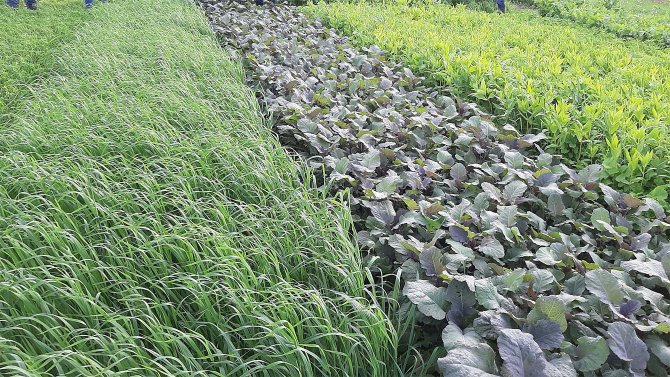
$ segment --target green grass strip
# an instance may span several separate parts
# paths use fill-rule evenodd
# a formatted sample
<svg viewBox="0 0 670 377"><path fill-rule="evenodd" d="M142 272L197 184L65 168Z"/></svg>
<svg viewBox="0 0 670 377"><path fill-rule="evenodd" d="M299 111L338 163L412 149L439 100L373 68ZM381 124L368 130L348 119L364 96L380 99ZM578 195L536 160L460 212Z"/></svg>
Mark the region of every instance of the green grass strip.
<svg viewBox="0 0 670 377"><path fill-rule="evenodd" d="M242 65L221 50L202 15L191 3L179 0L125 0L94 9L87 30L81 30L57 58L53 76L32 86L33 100L18 112L15 126L0 128L0 376L395 376L395 334L383 313L366 299L358 252L349 239L351 220L344 206L315 196L300 183L311 179L283 150L262 120L253 92L244 85Z"/></svg>
<svg viewBox="0 0 670 377"><path fill-rule="evenodd" d="M5 6L4 0L0 4L0 73L0 125L10 121L11 115L19 106L29 98L29 86L39 78L46 75L53 68L60 46L71 39L79 29L84 29L84 23L89 18L83 6L83 1L77 0L40 0L38 11L30 11L22 7L18 11Z"/></svg>

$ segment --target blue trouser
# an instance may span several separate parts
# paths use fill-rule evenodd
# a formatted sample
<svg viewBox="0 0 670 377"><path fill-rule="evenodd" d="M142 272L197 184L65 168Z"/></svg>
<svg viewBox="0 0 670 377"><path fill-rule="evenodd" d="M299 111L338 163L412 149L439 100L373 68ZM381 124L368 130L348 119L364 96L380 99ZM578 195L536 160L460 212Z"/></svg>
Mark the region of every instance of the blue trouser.
<svg viewBox="0 0 670 377"><path fill-rule="evenodd" d="M25 0L25 4L27 8L34 9L36 8L37 4L37 0ZM14 8L18 8L20 1L21 0L6 0L6 4L11 7Z"/></svg>
<svg viewBox="0 0 670 377"><path fill-rule="evenodd" d="M84 0L84 3L86 7L92 7L93 5L94 0ZM101 2L105 3L108 1L106 0L101 0Z"/></svg>
<svg viewBox="0 0 670 377"><path fill-rule="evenodd" d="M503 13L505 13L505 4L504 0L496 0L496 3L499 11Z"/></svg>

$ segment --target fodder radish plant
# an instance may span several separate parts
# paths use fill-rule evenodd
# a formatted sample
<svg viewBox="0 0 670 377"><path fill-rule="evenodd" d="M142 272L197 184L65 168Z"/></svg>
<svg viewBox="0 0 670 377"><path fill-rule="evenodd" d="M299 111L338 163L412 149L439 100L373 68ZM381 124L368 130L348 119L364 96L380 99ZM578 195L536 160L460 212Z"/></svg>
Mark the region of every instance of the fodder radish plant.
<svg viewBox="0 0 670 377"><path fill-rule="evenodd" d="M256 7L248 2L205 0L202 5L224 46L242 50L268 109L277 119L276 129L284 142L307 157L331 193L350 192L359 243L365 249L367 263L402 280L405 299L396 316L414 319L419 340L414 346L425 353L416 364L426 364L430 354L442 356L436 365L419 365L421 372L457 376L486 376L667 375L670 326L670 218L654 199L639 200L599 182L601 167L593 164L577 171L559 162L556 156L536 150L543 136L519 133L511 126L496 128L474 105L458 102L427 87L406 67L388 63L379 47L357 50L343 37L287 6Z"/></svg>
<svg viewBox="0 0 670 377"><path fill-rule="evenodd" d="M540 17L532 12L513 12L504 16L439 5L413 8L392 5L338 4L313 6L310 10L330 24L347 33L360 45L375 44L392 52L396 58L425 74L435 82L447 85L456 95L476 102L500 117L501 123L508 122L525 131L548 131L549 151L562 155L563 160L581 168L593 162L604 165L605 181L616 187L664 200L670 178L668 160L670 156L668 121L670 117L670 53L634 41L624 42L613 36L559 20Z"/></svg>
<svg viewBox="0 0 670 377"><path fill-rule="evenodd" d="M341 203L316 196L305 184L310 176L286 154L262 120L254 95L244 84L241 64L220 50L204 17L192 3L178 0L124 0L92 10L90 23L60 52L52 77L31 87L32 96L10 124L0 126L0 375L7 376L396 376L394 333L382 311L365 298L359 253L348 238L352 220Z"/></svg>

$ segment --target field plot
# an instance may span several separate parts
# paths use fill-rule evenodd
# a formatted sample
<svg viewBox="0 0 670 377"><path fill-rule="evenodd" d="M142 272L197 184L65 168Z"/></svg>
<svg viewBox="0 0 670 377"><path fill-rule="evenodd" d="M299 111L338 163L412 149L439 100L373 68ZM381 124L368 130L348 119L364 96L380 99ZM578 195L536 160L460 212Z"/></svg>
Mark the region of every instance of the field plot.
<svg viewBox="0 0 670 377"><path fill-rule="evenodd" d="M535 5L542 15L554 16L571 20L583 25L600 28L612 32L621 37L648 40L662 47L670 47L670 1L666 0L524 0L524 2Z"/></svg>
<svg viewBox="0 0 670 377"><path fill-rule="evenodd" d="M606 182L641 195L657 190L651 195L662 200L670 177L668 160L670 156L668 121L670 117L670 53L640 43L624 42L615 37L554 19L540 17L532 12L509 13L504 16L439 5L415 8L387 5L383 6L337 4L330 6L323 5L311 8L311 12L348 34L360 45L375 44L393 53L395 57L438 83L446 85L459 97L475 101L522 131L548 130L548 151L560 154L564 161L581 168L591 163L602 163L605 168Z"/></svg>
<svg viewBox="0 0 670 377"><path fill-rule="evenodd" d="M609 33L527 11L498 15L439 5L323 4L301 8L239 0L199 0L195 3L184 0L121 0L61 19L34 13L1 10L4 31L25 26L29 16L56 25L53 38L35 37L31 53L13 43L4 44L0 62L24 61L4 68L2 99L7 98L0 125L0 376L310 377L577 377L667 377L670 369L670 217L662 205L668 182L669 53L647 42L625 41ZM304 16L303 9L326 20Z"/></svg>
<svg viewBox="0 0 670 377"><path fill-rule="evenodd" d="M263 121L253 94L244 84L241 65L220 49L202 14L192 3L174 0L127 0L92 9L89 23L61 48L47 77L30 87L31 95L10 123L0 126L0 376L390 376L395 375L394 333L383 313L365 299L359 253L349 240L351 218L341 203L317 197L305 185L311 178L283 150Z"/></svg>
<svg viewBox="0 0 670 377"><path fill-rule="evenodd" d="M359 240L369 265L402 281L404 295L395 315L399 324L413 323L402 335L414 349L416 375L473 376L511 376L642 375L667 376L670 323L670 240L670 218L653 199L639 200L599 182L600 168L592 165L578 171L560 163L555 156L532 151L543 139L534 134L520 134L512 127L495 128L475 106L441 95L402 65L389 62L378 47L355 49L347 39L287 6L257 7L247 2L204 0L203 7L225 48L242 50L250 69L250 77L276 122L281 141L302 153L323 176L318 177L333 194L349 192ZM411 357L402 365L412 369Z"/></svg>

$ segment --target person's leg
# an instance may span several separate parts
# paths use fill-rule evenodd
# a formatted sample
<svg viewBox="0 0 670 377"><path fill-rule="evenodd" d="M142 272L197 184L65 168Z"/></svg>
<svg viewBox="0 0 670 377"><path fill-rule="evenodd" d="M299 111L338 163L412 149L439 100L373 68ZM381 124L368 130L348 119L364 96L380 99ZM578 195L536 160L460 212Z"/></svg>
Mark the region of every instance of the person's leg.
<svg viewBox="0 0 670 377"><path fill-rule="evenodd" d="M25 4L28 9L32 10L36 10L37 8L37 0L25 0Z"/></svg>
<svg viewBox="0 0 670 377"><path fill-rule="evenodd" d="M18 8L19 4L19 0L6 0L6 5L12 8Z"/></svg>
<svg viewBox="0 0 670 377"><path fill-rule="evenodd" d="M501 13L505 13L505 4L504 0L496 0L496 2L498 9Z"/></svg>
<svg viewBox="0 0 670 377"><path fill-rule="evenodd" d="M84 0L84 4L86 8L91 8L93 5L93 0Z"/></svg>

